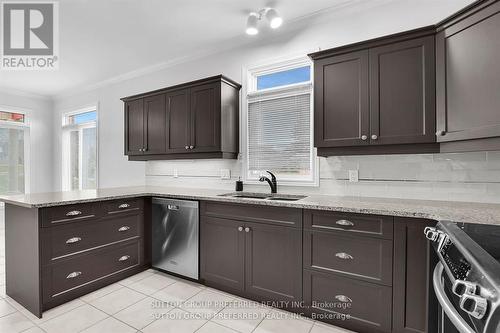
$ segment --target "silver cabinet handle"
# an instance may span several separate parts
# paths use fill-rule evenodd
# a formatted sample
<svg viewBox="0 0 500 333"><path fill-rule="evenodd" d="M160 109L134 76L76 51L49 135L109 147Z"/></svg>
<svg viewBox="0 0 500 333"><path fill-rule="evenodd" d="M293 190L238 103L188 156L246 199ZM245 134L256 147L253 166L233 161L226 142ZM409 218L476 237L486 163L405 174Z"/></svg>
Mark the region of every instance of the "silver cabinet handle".
<svg viewBox="0 0 500 333"><path fill-rule="evenodd" d="M354 226L354 223L348 220L342 219L341 220L337 220L335 223L338 225L343 226Z"/></svg>
<svg viewBox="0 0 500 333"><path fill-rule="evenodd" d="M246 233L250 232L251 229L248 227L247 226L244 230L246 231L244 232L248 232Z"/></svg>
<svg viewBox="0 0 500 333"><path fill-rule="evenodd" d="M241 231L239 232L243 231L243 227L241 225L239 228L238 226L238 231Z"/></svg>
<svg viewBox="0 0 500 333"><path fill-rule="evenodd" d="M65 278L68 279L72 279L77 277L83 273L80 271L76 271L71 273Z"/></svg>
<svg viewBox="0 0 500 333"><path fill-rule="evenodd" d="M76 243L82 240L82 238L78 237L73 237L71 238L67 240L66 239L66 244L71 244Z"/></svg>
<svg viewBox="0 0 500 333"><path fill-rule="evenodd" d="M124 261L125 261L131 258L130 257L129 255L123 255L125 256L122 256L117 260L121 262Z"/></svg>
<svg viewBox="0 0 500 333"><path fill-rule="evenodd" d="M365 141L368 139L367 135L362 135L361 138L364 142Z"/></svg>
<svg viewBox="0 0 500 333"><path fill-rule="evenodd" d="M193 149L194 147L192 144L190 147L189 145L189 149Z"/></svg>
<svg viewBox="0 0 500 333"><path fill-rule="evenodd" d="M177 205L167 205L167 209L170 210L179 210L179 206Z"/></svg>
<svg viewBox="0 0 500 333"><path fill-rule="evenodd" d="M436 136L443 136L447 133L443 130L439 131L437 131L436 134Z"/></svg>
<svg viewBox="0 0 500 333"><path fill-rule="evenodd" d="M347 303L351 303L353 302L352 299L347 296L343 295L336 295L335 298L336 299L341 302Z"/></svg>
<svg viewBox="0 0 500 333"><path fill-rule="evenodd" d="M124 232L129 230L131 228L128 226L123 226L119 228L118 231L120 232Z"/></svg>
<svg viewBox="0 0 500 333"><path fill-rule="evenodd" d="M186 145L185 148L186 150L189 149L189 146Z"/></svg>
<svg viewBox="0 0 500 333"><path fill-rule="evenodd" d="M121 203L118 207L119 209L123 209L131 207L130 206L130 204L126 203L122 204Z"/></svg>
<svg viewBox="0 0 500 333"><path fill-rule="evenodd" d="M77 210L73 210L75 211L70 211L66 213L66 216L77 216L82 214L82 212Z"/></svg>
<svg viewBox="0 0 500 333"><path fill-rule="evenodd" d="M353 260L354 258L353 256L347 253L341 252L340 253L336 253L335 256L340 259L347 260Z"/></svg>
<svg viewBox="0 0 500 333"><path fill-rule="evenodd" d="M378 136L374 134L372 135L371 136L372 141L373 140L377 140L378 138Z"/></svg>

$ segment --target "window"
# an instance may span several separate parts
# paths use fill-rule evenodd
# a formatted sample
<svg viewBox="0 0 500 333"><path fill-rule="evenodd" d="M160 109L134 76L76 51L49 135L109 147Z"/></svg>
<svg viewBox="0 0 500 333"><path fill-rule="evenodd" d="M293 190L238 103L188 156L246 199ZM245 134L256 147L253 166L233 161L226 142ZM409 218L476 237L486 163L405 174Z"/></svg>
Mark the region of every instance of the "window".
<svg viewBox="0 0 500 333"><path fill-rule="evenodd" d="M97 109L95 107L66 114L63 117L63 190L72 190L93 189L97 188Z"/></svg>
<svg viewBox="0 0 500 333"><path fill-rule="evenodd" d="M29 141L29 128L26 123L26 118L25 114L17 112L12 112L1 110L0 113L0 194L18 194L27 192L27 183L26 179L27 171L26 154Z"/></svg>
<svg viewBox="0 0 500 333"><path fill-rule="evenodd" d="M257 181L259 176L269 170L276 174L282 184L299 185L317 185L316 160L313 146L312 129L312 94L311 63L307 58L268 66L250 70L248 76L249 80L247 99L247 150L244 174L247 181Z"/></svg>

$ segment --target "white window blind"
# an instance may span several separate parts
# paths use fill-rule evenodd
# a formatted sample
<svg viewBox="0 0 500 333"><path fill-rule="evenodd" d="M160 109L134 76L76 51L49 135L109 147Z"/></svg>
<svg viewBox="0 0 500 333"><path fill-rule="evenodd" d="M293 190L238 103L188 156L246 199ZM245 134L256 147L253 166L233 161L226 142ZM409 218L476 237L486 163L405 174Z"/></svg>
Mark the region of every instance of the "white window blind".
<svg viewBox="0 0 500 333"><path fill-rule="evenodd" d="M311 84L305 84L278 91L277 93L257 92L248 96L248 178L253 179L258 178L263 171L270 170L276 173L281 179L296 180L313 180L311 120Z"/></svg>

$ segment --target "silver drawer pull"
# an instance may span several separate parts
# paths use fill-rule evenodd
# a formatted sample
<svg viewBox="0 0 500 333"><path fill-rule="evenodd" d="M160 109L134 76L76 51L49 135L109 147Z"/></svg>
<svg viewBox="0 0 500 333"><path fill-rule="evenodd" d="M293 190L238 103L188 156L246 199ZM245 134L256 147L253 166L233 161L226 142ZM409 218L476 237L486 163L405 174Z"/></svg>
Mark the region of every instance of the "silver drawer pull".
<svg viewBox="0 0 500 333"><path fill-rule="evenodd" d="M121 204L117 207L120 209L123 209L131 207L130 206L130 204L124 203L125 204Z"/></svg>
<svg viewBox="0 0 500 333"><path fill-rule="evenodd" d="M354 223L348 220L341 219L343 220L339 220L335 222L337 225L344 226L354 226Z"/></svg>
<svg viewBox="0 0 500 333"><path fill-rule="evenodd" d="M353 302L352 299L344 295L336 295L335 298L336 299L341 302L347 303L351 303Z"/></svg>
<svg viewBox="0 0 500 333"><path fill-rule="evenodd" d="M121 262L124 261L125 261L131 258L130 257L129 255L125 255L121 257L117 260Z"/></svg>
<svg viewBox="0 0 500 333"><path fill-rule="evenodd" d="M167 205L167 209L170 210L179 210L179 206L177 205Z"/></svg>
<svg viewBox="0 0 500 333"><path fill-rule="evenodd" d="M340 259L347 260L353 260L354 258L353 256L347 253L341 252L340 253L336 253L335 256Z"/></svg>
<svg viewBox="0 0 500 333"><path fill-rule="evenodd" d="M67 279L71 279L77 277L83 273L79 271L76 271L71 273L65 278Z"/></svg>
<svg viewBox="0 0 500 333"><path fill-rule="evenodd" d="M77 216L82 214L82 212L77 210L73 210L75 211L70 211L66 213L66 216Z"/></svg>
<svg viewBox="0 0 500 333"><path fill-rule="evenodd" d="M123 226L119 228L118 231L120 232L124 232L129 230L131 228L128 226Z"/></svg>
<svg viewBox="0 0 500 333"><path fill-rule="evenodd" d="M67 240L66 239L66 244L71 244L76 243L82 240L80 237L74 237L72 238L71 238Z"/></svg>

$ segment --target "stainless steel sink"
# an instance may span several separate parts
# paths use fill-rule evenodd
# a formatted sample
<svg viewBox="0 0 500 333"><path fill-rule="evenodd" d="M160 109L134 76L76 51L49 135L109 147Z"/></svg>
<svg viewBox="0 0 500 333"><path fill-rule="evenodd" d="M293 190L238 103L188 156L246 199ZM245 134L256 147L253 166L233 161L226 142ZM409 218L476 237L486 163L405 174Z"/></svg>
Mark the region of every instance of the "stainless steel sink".
<svg viewBox="0 0 500 333"><path fill-rule="evenodd" d="M262 200L285 201L297 201L306 198L306 196L300 195L296 195L274 194L257 193L247 192L232 192L230 193L222 194L219 196L238 198L258 199Z"/></svg>

